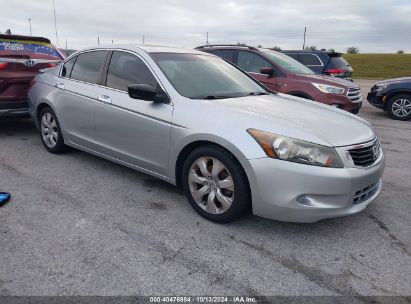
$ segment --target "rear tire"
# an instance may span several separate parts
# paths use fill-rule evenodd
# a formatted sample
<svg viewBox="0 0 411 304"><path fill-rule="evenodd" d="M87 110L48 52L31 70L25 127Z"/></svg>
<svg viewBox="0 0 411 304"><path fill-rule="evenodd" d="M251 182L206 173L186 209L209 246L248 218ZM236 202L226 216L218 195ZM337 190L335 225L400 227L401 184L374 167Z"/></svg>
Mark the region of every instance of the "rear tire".
<svg viewBox="0 0 411 304"><path fill-rule="evenodd" d="M182 184L187 197L194 210L208 220L219 223L224 223L232 221L242 216L250 208L250 193L248 181L245 172L234 156L224 149L218 146L212 145L206 145L198 148L191 152L184 163L182 177Z"/></svg>
<svg viewBox="0 0 411 304"><path fill-rule="evenodd" d="M401 94L399 95L394 96L388 101L387 106L387 111L393 119L405 121L410 119L411 117L411 95L407 94Z"/></svg>
<svg viewBox="0 0 411 304"><path fill-rule="evenodd" d="M50 107L46 107L41 110L39 117L39 131L41 140L44 146L50 153L57 154L63 153L67 150L67 146L64 144L64 140L61 131L56 115Z"/></svg>

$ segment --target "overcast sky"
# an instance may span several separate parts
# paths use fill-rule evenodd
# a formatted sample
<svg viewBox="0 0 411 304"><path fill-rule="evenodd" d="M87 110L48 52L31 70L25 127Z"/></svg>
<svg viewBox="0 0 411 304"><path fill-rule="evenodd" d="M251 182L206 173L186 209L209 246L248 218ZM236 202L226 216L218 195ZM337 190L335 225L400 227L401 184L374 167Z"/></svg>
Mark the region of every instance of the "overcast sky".
<svg viewBox="0 0 411 304"><path fill-rule="evenodd" d="M242 42L252 45L262 45L266 47L279 46L283 49L298 49L302 47L304 26L307 26L307 45L314 45L318 48L333 48L339 51L345 51L348 46L356 46L363 52L395 52L401 49L411 53L411 0L274 0L270 1L258 0L125 0L55 0L59 46L64 48L66 38L69 48L77 49L97 44L97 36L102 43L141 43L144 34L146 43L192 47L206 43L206 32L209 32L209 43L233 43ZM0 32L10 28L14 34L30 34L28 18L31 18L33 35L49 37L56 45L52 0L1 0Z"/></svg>

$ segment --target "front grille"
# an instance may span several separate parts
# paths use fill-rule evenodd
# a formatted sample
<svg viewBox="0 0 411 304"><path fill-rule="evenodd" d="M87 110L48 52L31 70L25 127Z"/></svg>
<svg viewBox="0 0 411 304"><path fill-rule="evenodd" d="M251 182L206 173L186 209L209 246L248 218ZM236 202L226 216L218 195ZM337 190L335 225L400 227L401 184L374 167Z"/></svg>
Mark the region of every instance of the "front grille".
<svg viewBox="0 0 411 304"><path fill-rule="evenodd" d="M355 148L348 150L353 161L356 166L366 167L372 165L378 158L380 154L380 144L378 140L376 140L370 144L365 145L361 145L357 148Z"/></svg>
<svg viewBox="0 0 411 304"><path fill-rule="evenodd" d="M361 92L359 88L349 88L347 94L348 98L354 103L358 103L362 101L362 99Z"/></svg>
<svg viewBox="0 0 411 304"><path fill-rule="evenodd" d="M380 180L379 182L372 184L356 192L353 199L353 204L359 204L364 202L374 195L377 192L380 185Z"/></svg>

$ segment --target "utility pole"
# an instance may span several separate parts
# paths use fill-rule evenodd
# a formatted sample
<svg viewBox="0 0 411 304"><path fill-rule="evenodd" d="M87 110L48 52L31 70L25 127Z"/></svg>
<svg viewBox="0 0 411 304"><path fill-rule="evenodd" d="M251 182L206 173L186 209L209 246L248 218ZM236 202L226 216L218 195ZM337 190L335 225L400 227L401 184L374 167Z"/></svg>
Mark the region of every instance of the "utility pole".
<svg viewBox="0 0 411 304"><path fill-rule="evenodd" d="M114 40L112 40L112 46L114 44Z"/></svg>
<svg viewBox="0 0 411 304"><path fill-rule="evenodd" d="M100 46L100 40L99 35L97 40L98 46Z"/></svg>
<svg viewBox="0 0 411 304"><path fill-rule="evenodd" d="M55 4L55 0L53 0L53 7L54 19L55 31L57 46L59 46L58 35L57 28L56 13Z"/></svg>
<svg viewBox="0 0 411 304"><path fill-rule="evenodd" d="M143 33L142 40L142 44L146 43L145 42L145 35Z"/></svg>
<svg viewBox="0 0 411 304"><path fill-rule="evenodd" d="M304 38L303 47L303 51L305 49L306 37L306 27L305 25L304 34Z"/></svg>
<svg viewBox="0 0 411 304"><path fill-rule="evenodd" d="M67 42L67 38L66 37L65 42L66 55L67 57L68 51Z"/></svg>
<svg viewBox="0 0 411 304"><path fill-rule="evenodd" d="M32 29L31 22L31 18L29 18L28 21L29 21L30 35L31 37L32 35Z"/></svg>
<svg viewBox="0 0 411 304"><path fill-rule="evenodd" d="M210 44L209 43L209 34L207 31L206 36L206 45Z"/></svg>

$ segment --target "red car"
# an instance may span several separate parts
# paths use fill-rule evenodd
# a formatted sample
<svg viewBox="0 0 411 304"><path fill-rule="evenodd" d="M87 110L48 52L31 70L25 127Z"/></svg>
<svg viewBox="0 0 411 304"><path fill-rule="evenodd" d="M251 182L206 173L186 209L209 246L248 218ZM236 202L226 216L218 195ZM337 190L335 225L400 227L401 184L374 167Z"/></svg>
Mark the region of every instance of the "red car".
<svg viewBox="0 0 411 304"><path fill-rule="evenodd" d="M24 116L28 115L28 111L27 92L31 81L40 69L55 67L65 56L60 51L52 45L49 39L38 37L14 35L6 35L0 34L0 117L9 116Z"/></svg>
<svg viewBox="0 0 411 304"><path fill-rule="evenodd" d="M284 93L313 100L357 114L362 106L362 100L360 87L352 82L340 78L318 75L301 63L286 55L269 49L248 46L214 45L199 46L196 49L216 55L225 59L236 65L248 73L254 78L270 89L277 92Z"/></svg>

